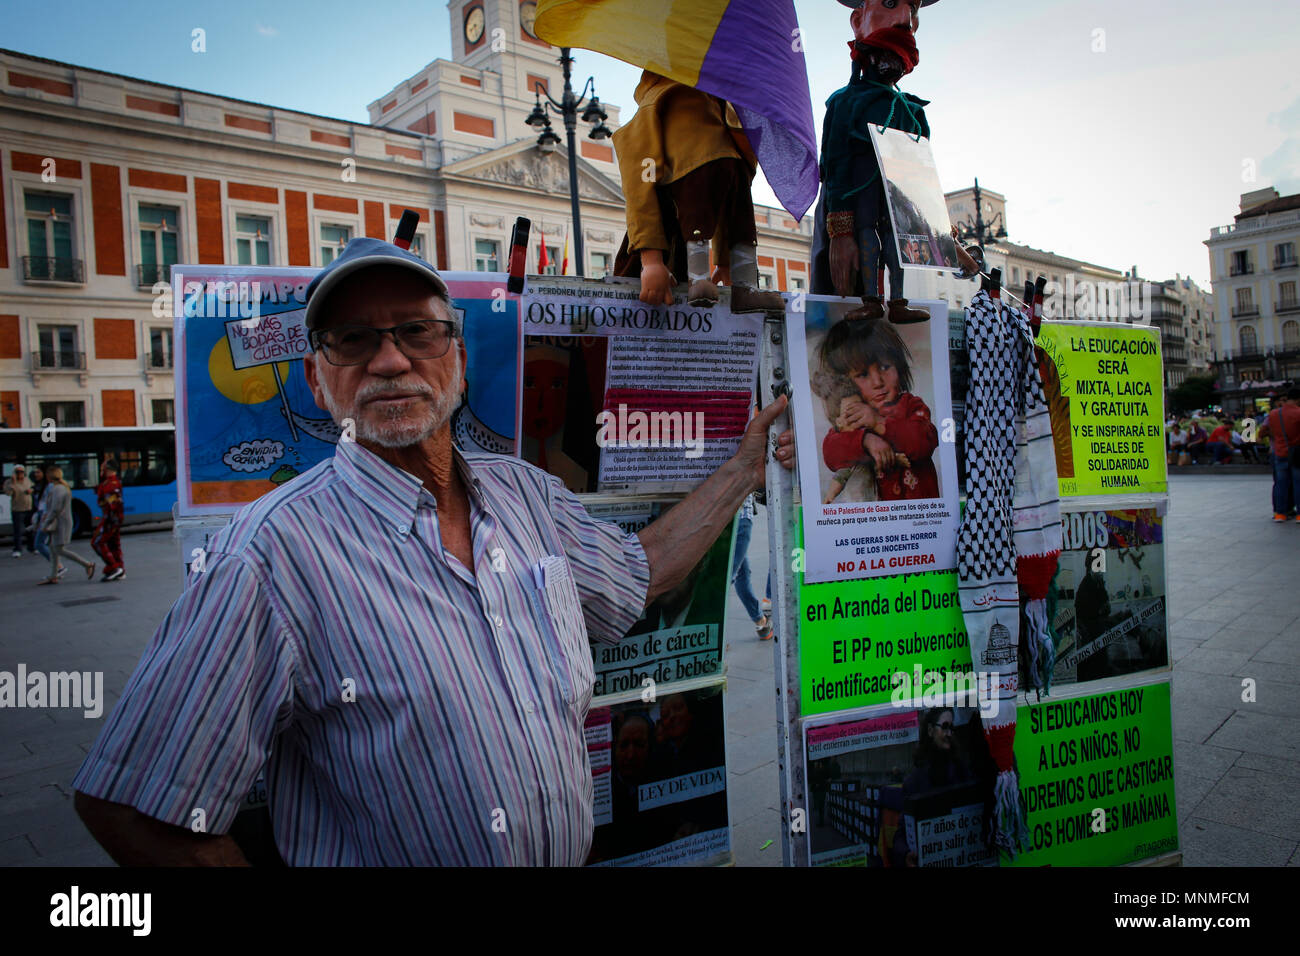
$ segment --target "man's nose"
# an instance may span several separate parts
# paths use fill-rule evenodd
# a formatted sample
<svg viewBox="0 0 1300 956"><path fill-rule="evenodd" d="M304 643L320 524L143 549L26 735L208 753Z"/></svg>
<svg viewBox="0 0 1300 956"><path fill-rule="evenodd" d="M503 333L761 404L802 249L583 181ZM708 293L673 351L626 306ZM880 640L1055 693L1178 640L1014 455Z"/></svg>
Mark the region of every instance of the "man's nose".
<svg viewBox="0 0 1300 956"><path fill-rule="evenodd" d="M399 348L391 335L382 335L380 339L380 346L378 351L367 365L367 370L374 374L390 377L412 368L410 360Z"/></svg>

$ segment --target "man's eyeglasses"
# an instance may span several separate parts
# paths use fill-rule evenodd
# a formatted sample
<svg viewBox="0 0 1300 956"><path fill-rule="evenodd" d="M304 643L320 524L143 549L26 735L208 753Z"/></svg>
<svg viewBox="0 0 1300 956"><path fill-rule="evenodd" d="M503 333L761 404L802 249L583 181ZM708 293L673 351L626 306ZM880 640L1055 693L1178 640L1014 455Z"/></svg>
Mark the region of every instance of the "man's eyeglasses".
<svg viewBox="0 0 1300 956"><path fill-rule="evenodd" d="M433 359L445 355L455 334L453 323L439 320L418 320L380 329L363 325L348 325L312 332L311 339L314 348L322 351L327 361L336 366L354 366L369 362L380 351L383 336L390 334L398 348L410 359Z"/></svg>

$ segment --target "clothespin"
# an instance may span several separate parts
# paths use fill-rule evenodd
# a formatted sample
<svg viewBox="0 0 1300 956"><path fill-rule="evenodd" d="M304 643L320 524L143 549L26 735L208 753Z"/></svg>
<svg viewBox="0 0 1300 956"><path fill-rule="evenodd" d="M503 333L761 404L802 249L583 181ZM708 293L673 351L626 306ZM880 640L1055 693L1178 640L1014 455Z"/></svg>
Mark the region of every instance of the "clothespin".
<svg viewBox="0 0 1300 956"><path fill-rule="evenodd" d="M1023 302L1026 308L1026 317L1030 324L1032 332L1036 337L1038 329L1038 325L1034 318L1033 297L1034 286L1033 281L1027 278L1024 285L1023 292Z"/></svg>
<svg viewBox="0 0 1300 956"><path fill-rule="evenodd" d="M1033 323L1035 334L1040 326L1044 316L1044 291L1047 280L1046 277L1040 276L1035 283L1032 301L1034 314Z"/></svg>
<svg viewBox="0 0 1300 956"><path fill-rule="evenodd" d="M991 271L989 278L991 299L1001 300L1001 268L996 268Z"/></svg>
<svg viewBox="0 0 1300 956"><path fill-rule="evenodd" d="M394 237L393 244L404 250L409 250L419 219L419 213L410 209L405 209L403 213Z"/></svg>

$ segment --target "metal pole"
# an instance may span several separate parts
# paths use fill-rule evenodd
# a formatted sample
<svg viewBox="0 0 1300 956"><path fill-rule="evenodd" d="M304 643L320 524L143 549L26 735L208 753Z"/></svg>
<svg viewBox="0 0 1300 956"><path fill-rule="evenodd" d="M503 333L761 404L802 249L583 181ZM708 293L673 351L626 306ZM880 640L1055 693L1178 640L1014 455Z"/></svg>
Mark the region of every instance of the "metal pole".
<svg viewBox="0 0 1300 956"><path fill-rule="evenodd" d="M976 222L977 240L981 253L982 258L985 251L985 226L982 216L982 209L981 192L978 183L978 178L976 176L974 188L974 197L976 208Z"/></svg>
<svg viewBox="0 0 1300 956"><path fill-rule="evenodd" d="M572 88L571 79L571 63L570 48L561 48L561 58L564 80L562 110L567 139L569 174L569 185L576 257L576 273L578 277L585 277L583 238L578 187L576 143L577 101Z"/></svg>

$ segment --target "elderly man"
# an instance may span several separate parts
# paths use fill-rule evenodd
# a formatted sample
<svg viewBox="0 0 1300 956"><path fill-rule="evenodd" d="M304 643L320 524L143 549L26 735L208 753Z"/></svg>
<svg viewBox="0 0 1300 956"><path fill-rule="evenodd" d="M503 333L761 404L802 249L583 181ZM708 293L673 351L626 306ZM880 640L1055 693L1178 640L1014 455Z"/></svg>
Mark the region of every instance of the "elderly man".
<svg viewBox="0 0 1300 956"><path fill-rule="evenodd" d="M783 398L754 417L736 455L680 504L635 536L592 518L559 480L517 459L458 451L448 424L464 387L465 347L445 283L428 264L388 243L358 238L310 284L306 315L313 351L303 366L316 401L357 439L341 441L333 457L244 509L213 542L195 578L161 625L74 783L77 810L98 840L122 864L241 864L245 860L227 831L246 791L265 764L276 845L289 864L582 864L593 837L592 781L582 733L594 679L587 638L618 641L650 602L682 580L762 478L767 427L785 406Z"/></svg>

